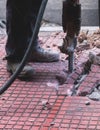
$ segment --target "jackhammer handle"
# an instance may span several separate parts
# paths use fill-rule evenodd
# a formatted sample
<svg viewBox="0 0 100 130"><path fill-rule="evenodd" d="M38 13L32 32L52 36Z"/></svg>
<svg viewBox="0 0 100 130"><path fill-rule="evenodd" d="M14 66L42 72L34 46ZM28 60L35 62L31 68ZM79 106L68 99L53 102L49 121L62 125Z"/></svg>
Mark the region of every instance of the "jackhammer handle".
<svg viewBox="0 0 100 130"><path fill-rule="evenodd" d="M71 35L71 37L75 37L74 36L79 34L81 23L81 6L78 2L75 6L74 3L70 2L73 0L67 0L69 1L65 0L63 2L62 19L62 22L63 30L66 34L66 31L69 36Z"/></svg>

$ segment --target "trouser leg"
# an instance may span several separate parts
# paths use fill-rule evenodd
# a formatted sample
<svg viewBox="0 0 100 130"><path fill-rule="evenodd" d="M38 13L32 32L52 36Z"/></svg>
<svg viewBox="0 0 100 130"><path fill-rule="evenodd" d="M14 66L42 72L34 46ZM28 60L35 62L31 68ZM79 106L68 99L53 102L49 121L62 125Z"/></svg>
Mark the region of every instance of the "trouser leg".
<svg viewBox="0 0 100 130"><path fill-rule="evenodd" d="M6 13L7 29L7 33L8 37L7 41L6 46L7 59L13 61L20 61L23 57L30 41L35 24L37 16L41 3L42 0L31 0L27 1L23 0L7 0ZM37 44L36 40L35 42L34 40L34 45Z"/></svg>

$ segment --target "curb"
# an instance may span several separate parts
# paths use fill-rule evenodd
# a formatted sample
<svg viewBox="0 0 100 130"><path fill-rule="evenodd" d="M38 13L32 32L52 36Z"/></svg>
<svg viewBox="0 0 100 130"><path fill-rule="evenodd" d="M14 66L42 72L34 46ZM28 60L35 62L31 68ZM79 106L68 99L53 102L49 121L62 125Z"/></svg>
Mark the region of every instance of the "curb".
<svg viewBox="0 0 100 130"><path fill-rule="evenodd" d="M45 27L41 27L40 30L42 32L48 32L59 31L63 31L62 26L54 26L52 27L49 26ZM81 30L85 30L83 31L87 30L94 31L100 28L98 27L100 26L83 26L82 25Z"/></svg>

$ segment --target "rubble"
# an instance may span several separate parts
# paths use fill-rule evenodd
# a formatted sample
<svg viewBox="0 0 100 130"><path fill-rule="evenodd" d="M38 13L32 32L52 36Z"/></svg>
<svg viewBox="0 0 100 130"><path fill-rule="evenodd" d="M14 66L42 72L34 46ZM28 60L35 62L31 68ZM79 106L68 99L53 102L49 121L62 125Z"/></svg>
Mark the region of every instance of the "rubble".
<svg viewBox="0 0 100 130"><path fill-rule="evenodd" d="M42 100L42 109L45 110L50 110L52 106L47 100Z"/></svg>
<svg viewBox="0 0 100 130"><path fill-rule="evenodd" d="M84 32L83 31L81 32L80 33L78 37L78 42L81 43L85 41L83 40L87 40L87 37L88 31Z"/></svg>
<svg viewBox="0 0 100 130"><path fill-rule="evenodd" d="M100 55L98 55L100 54L96 55L91 52L89 54L89 60L92 64L99 65L100 65Z"/></svg>
<svg viewBox="0 0 100 130"><path fill-rule="evenodd" d="M86 101L85 104L86 105L90 105L90 101Z"/></svg>
<svg viewBox="0 0 100 130"><path fill-rule="evenodd" d="M91 34L89 31L90 30L80 32L79 36L78 37L78 45L79 49L77 50L82 49L89 49L89 46L91 48L95 47L100 48L100 29L97 30Z"/></svg>
<svg viewBox="0 0 100 130"><path fill-rule="evenodd" d="M56 78L58 81L60 85L64 84L67 78L67 73L63 72L58 73L60 74L56 74Z"/></svg>
<svg viewBox="0 0 100 130"><path fill-rule="evenodd" d="M100 92L98 91L96 92L92 92L88 97L88 98L93 100L100 101Z"/></svg>

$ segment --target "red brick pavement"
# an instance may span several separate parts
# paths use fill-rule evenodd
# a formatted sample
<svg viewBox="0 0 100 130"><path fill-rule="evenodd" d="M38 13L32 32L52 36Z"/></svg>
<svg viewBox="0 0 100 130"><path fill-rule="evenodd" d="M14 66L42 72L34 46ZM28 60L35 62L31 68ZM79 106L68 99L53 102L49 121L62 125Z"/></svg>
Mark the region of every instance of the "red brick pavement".
<svg viewBox="0 0 100 130"><path fill-rule="evenodd" d="M78 95L85 96L90 93L91 93L91 92L94 88L95 87L96 87L97 82L100 81L100 66L94 65L92 65L90 73L87 75L84 81L84 83L83 81L78 90Z"/></svg>
<svg viewBox="0 0 100 130"><path fill-rule="evenodd" d="M66 83L58 86L58 96L55 90L55 86L57 82L56 75L63 71L68 69L68 64L67 60L58 62L56 63L41 63L43 64L37 63L31 63L31 64L35 69L37 73L36 74L33 78L32 81L21 81L17 78L15 81L5 93L0 96L0 130L100 130L100 108L100 102L97 102L90 100L86 97L82 97L77 95L75 96L66 96L69 95L70 91L73 91L74 84L76 80L80 75L82 72L83 68L83 64L88 58L88 54L87 52L85 53L80 55L76 61L75 59L75 67L76 69L72 74L66 73ZM46 44L40 44L44 47L49 48L53 48L54 50L58 50L57 47L62 41L62 39L64 35L62 32L55 32L51 34L50 32L44 32L40 33L40 39ZM100 80L100 70L99 66L93 65L92 64L91 72L87 76L80 86L79 88L79 92L83 93L86 88L86 93L90 92L91 89L96 81L96 80ZM4 46L5 46L4 42L1 42L0 47L0 86L2 86L8 79L10 75L9 74L6 70L6 61L1 60L5 56ZM53 83L53 85L49 87L48 83ZM89 101L90 105L86 105L87 101ZM42 103L47 102L48 104L47 106Z"/></svg>

